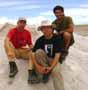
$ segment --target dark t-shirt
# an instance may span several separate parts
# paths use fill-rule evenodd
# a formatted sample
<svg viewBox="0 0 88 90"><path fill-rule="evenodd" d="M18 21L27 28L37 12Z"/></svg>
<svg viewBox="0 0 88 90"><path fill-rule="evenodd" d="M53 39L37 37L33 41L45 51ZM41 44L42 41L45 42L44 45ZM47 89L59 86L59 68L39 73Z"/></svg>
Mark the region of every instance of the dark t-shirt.
<svg viewBox="0 0 88 90"><path fill-rule="evenodd" d="M55 54L55 53L59 53L63 50L61 49L65 46L63 46L64 44L63 40L62 40L61 36L53 35L54 36L50 39L47 39L43 36L42 36L38 39L37 40L34 46L33 51L34 52L38 49L43 49L46 53L48 56L49 57L54 58Z"/></svg>

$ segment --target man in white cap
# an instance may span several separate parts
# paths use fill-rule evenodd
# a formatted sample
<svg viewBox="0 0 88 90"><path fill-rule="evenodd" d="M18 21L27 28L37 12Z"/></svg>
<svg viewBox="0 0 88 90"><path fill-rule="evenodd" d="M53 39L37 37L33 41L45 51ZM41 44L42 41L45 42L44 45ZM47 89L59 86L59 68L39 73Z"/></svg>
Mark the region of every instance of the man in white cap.
<svg viewBox="0 0 88 90"><path fill-rule="evenodd" d="M52 77L54 84L55 90L64 90L63 79L61 73L60 65L59 61L62 50L62 49L64 46L63 41L59 35L59 37L52 32L54 32L51 22L47 20L41 22L41 26L37 29L40 30L43 34L43 35L37 39L37 40L32 51L33 52L32 55L32 60L34 65L34 69L37 75L38 75L38 80L39 78L40 82L47 83L50 75L52 75ZM30 80L29 81L30 83Z"/></svg>
<svg viewBox="0 0 88 90"><path fill-rule="evenodd" d="M11 78L15 76L17 74L18 70L15 60L20 58L29 60L29 64L28 73L30 71L31 67L31 62L30 57L32 46L32 42L31 33L27 30L25 29L26 23L26 19L22 17L23 18L19 18L17 22L17 26L16 27L11 29L8 33L5 40L4 45L6 53L8 57L10 69L9 77L11 77Z"/></svg>

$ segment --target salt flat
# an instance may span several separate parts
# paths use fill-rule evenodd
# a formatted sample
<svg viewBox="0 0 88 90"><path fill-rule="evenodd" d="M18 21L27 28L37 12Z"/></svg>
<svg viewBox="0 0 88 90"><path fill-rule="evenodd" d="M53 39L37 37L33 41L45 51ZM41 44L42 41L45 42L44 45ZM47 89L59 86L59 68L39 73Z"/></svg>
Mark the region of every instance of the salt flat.
<svg viewBox="0 0 88 90"><path fill-rule="evenodd" d="M88 90L88 36L84 37L80 35L74 33L75 40L75 44L69 49L69 54L62 66L62 74L64 78L65 90ZM46 84L42 84L42 83L34 85L28 85L27 82L27 61L23 60L16 60L16 61L19 71L16 77L14 78L13 83L10 83L11 80L8 77L9 71L8 60L3 47L3 42L6 34L3 34L6 32L2 31L4 32L0 32L1 33L0 38L0 90L50 90L48 89L53 90L55 90L53 84L52 78L50 78L50 81ZM35 37L38 33L36 35L36 32L34 36L32 33L33 39L34 37L34 41L36 37Z"/></svg>

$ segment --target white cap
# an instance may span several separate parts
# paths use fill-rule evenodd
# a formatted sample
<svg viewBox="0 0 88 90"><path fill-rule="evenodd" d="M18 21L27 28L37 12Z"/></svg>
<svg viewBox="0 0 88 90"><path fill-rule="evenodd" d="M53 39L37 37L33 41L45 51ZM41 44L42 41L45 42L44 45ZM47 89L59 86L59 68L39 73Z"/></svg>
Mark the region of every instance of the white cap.
<svg viewBox="0 0 88 90"><path fill-rule="evenodd" d="M40 27L39 25L38 30L41 30L41 27L46 26L52 26L52 23L48 20L44 20L43 22L42 20Z"/></svg>
<svg viewBox="0 0 88 90"><path fill-rule="evenodd" d="M25 17L21 17L17 20L20 21L25 21L26 23L26 18Z"/></svg>

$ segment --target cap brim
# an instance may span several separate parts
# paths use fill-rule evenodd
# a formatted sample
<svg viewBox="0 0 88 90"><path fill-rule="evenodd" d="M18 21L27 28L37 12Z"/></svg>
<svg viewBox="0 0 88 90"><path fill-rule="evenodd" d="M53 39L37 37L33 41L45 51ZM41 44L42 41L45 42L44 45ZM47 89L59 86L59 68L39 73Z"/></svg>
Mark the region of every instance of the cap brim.
<svg viewBox="0 0 88 90"><path fill-rule="evenodd" d="M25 22L26 24L26 20L18 20L18 22Z"/></svg>

